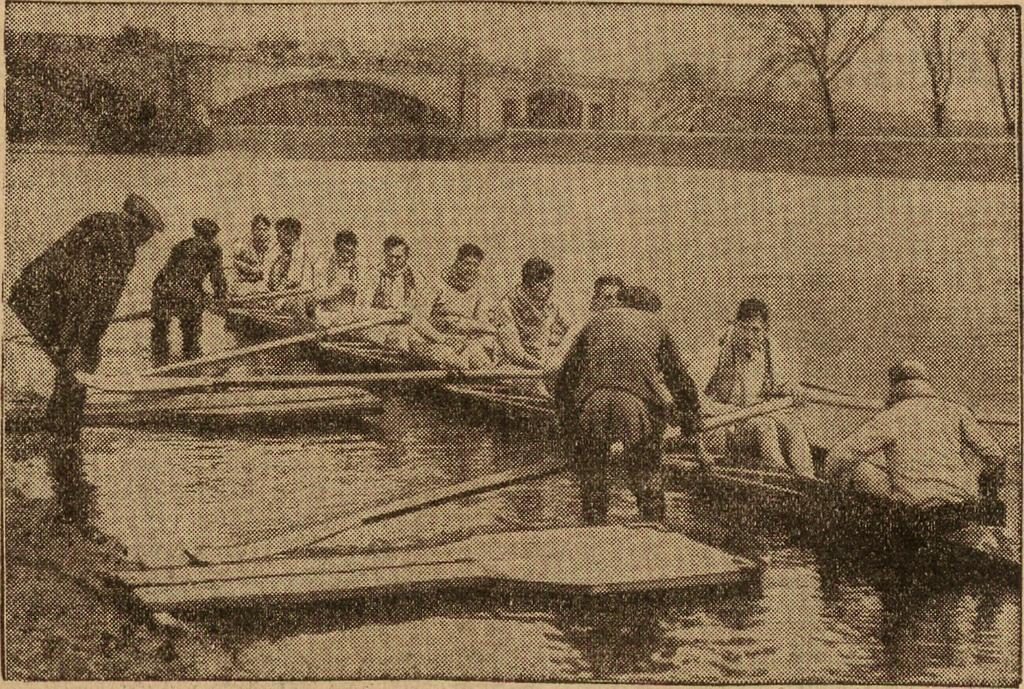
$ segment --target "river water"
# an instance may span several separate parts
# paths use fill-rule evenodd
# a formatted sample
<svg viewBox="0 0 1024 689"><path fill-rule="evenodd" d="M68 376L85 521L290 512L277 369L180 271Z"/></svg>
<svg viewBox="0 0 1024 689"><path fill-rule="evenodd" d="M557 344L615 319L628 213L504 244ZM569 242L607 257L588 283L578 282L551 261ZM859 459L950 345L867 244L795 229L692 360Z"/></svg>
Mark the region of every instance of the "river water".
<svg viewBox="0 0 1024 689"><path fill-rule="evenodd" d="M692 353L712 342L739 298L758 293L771 303L775 336L790 350L803 379L869 396L881 396L885 369L892 360L910 355L928 362L943 393L988 413L1014 413L1017 408L1018 203L1014 184L802 176L658 166L509 164L459 161L303 161L224 152L201 158L123 158L10 152L7 179L5 290L22 265L87 212L116 206L129 189L148 195L165 215L169 230L142 249L121 308L145 307L147 288L173 244L190 232L190 219L201 214L218 220L228 240L244 232L254 212L302 219L312 252L326 248L335 230L355 230L370 261L387 233L405 234L421 270L438 275L460 242L476 241L488 252L485 277L500 289L511 285L521 261L536 253L555 263L561 297L571 312L581 312L594 277L612 271L660 290L679 336ZM733 534L722 544L770 563L758 590L699 599L674 598L603 605L459 595L197 617L232 649L236 674L255 677L454 677L696 682L826 681L1015 684L1019 681L1020 588L992 581L944 581L840 563L776 534ZM383 390L387 408L381 416L328 428L218 431L94 428L85 432L86 473L95 490L97 525L149 565L179 562L183 546L232 542L358 511L385 501L549 457L558 440L439 397ZM335 545L350 551L418 546L485 531L574 523L576 494L570 480L558 477L388 522ZM34 496L48 491L37 434L9 435L4 459L7 482ZM29 345L5 344L4 391L8 396L46 393L50 371ZM113 325L104 342L103 370L127 372L148 364L148 334L144 324ZM829 443L861 418L808 408L806 416L815 441ZM233 344L212 315L203 334L207 352ZM617 520L631 520L634 508L623 492L612 507ZM307 362L283 357L278 368L309 369ZM1003 433L1004 447L1020 446L1018 437ZM5 332L21 331L7 312Z"/></svg>

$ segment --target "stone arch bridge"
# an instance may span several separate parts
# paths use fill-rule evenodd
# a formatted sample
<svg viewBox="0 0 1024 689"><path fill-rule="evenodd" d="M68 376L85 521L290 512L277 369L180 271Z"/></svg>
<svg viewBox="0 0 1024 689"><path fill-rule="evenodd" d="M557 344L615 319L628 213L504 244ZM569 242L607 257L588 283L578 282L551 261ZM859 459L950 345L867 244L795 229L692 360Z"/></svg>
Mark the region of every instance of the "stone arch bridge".
<svg viewBox="0 0 1024 689"><path fill-rule="evenodd" d="M434 114L433 122L441 129L471 134L487 134L511 127L548 127L590 129L607 129L619 127L629 120L635 97L616 80L575 77L540 80L517 72L494 75L467 74L465 69L421 68L415 65L357 64L283 65L254 61L228 61L208 65L206 89L201 89L203 104L213 116L243 99L258 98L282 87L329 83L350 85L379 94L381 103L396 100Z"/></svg>

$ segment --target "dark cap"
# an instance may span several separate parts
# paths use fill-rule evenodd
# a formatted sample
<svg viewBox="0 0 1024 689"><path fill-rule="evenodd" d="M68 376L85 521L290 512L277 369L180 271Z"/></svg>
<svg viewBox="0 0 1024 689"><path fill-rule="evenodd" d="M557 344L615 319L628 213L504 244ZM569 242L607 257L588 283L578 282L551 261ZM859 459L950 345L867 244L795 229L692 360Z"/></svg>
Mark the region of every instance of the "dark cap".
<svg viewBox="0 0 1024 689"><path fill-rule="evenodd" d="M156 232L162 232L165 228L164 222L160 214L148 200L141 196L134 194L129 194L123 205L123 212L140 220L146 224Z"/></svg>
<svg viewBox="0 0 1024 689"><path fill-rule="evenodd" d="M893 366L889 370L889 376L890 384L894 385L907 380L918 380L927 381L929 376L925 365L917 361L911 360L907 360Z"/></svg>
<svg viewBox="0 0 1024 689"><path fill-rule="evenodd" d="M651 313L655 313L661 310L662 304L660 297L656 292L646 287L638 285L627 285L620 290L619 299L622 304L628 308Z"/></svg>
<svg viewBox="0 0 1024 689"><path fill-rule="evenodd" d="M220 229L216 222L207 218L195 218L192 224L193 231L198 235L207 239L212 239L219 233Z"/></svg>

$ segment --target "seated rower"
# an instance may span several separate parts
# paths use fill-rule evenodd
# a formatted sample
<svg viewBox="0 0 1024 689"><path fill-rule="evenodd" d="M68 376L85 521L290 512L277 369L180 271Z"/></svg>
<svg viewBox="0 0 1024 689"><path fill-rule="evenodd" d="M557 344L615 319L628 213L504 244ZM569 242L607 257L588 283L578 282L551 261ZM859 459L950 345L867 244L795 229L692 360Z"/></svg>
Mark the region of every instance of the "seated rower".
<svg viewBox="0 0 1024 689"><path fill-rule="evenodd" d="M409 352L413 342L418 345L442 343L454 347L458 345L455 336L439 333L431 324L424 312L431 302L432 291L424 277L409 265L409 246L402 237L391 235L385 239L383 247L384 259L382 263L368 270L357 294L355 312L357 320L365 320L388 314L405 317L406 321L400 324L379 326L361 331L358 335L363 338L389 348Z"/></svg>
<svg viewBox="0 0 1024 689"><path fill-rule="evenodd" d="M236 240L232 250L232 265L234 276L232 291L241 294L266 290L266 260L270 249L271 233L271 222L264 214L256 214L251 223L251 233L249 237Z"/></svg>
<svg viewBox="0 0 1024 689"><path fill-rule="evenodd" d="M302 228L301 223L294 217L286 217L278 220L275 224L277 244L269 261L266 273L266 285L269 292L294 290L304 286L308 278L308 268L305 244L301 241ZM275 310L304 315L305 300L301 297L278 299L274 304Z"/></svg>
<svg viewBox="0 0 1024 689"><path fill-rule="evenodd" d="M788 382L780 377L785 361L774 348L768 335L769 313L767 305L759 299L751 298L742 301L738 306L736 318L718 342L716 362L707 368L713 371L707 381L703 406L709 411L720 413L762 402L774 397L802 394L798 384ZM774 469L787 468L799 475L810 477L814 475L810 446L801 423L791 412L778 412L753 418L731 427L707 434L706 439L710 449L735 461L747 462L754 457L762 467Z"/></svg>
<svg viewBox="0 0 1024 689"><path fill-rule="evenodd" d="M358 239L352 231L336 233L333 244L333 251L324 256L313 265L311 279L314 291L310 310L317 324L323 328L353 322L357 289L361 275L357 257Z"/></svg>
<svg viewBox="0 0 1024 689"><path fill-rule="evenodd" d="M511 290L497 305L494 318L501 350L501 364L541 369L549 364L568 334L568 329L561 310L553 298L554 286L554 269L550 263L540 258L531 258L525 262L522 268L522 282Z"/></svg>
<svg viewBox="0 0 1024 689"><path fill-rule="evenodd" d="M172 319L177 317L182 336L183 355L187 359L197 358L201 353L202 314L207 305L208 296L203 287L204 281L209 278L215 299L223 299L227 291L227 284L223 269L222 250L215 240L220 228L213 220L198 217L193 222L194 237L183 240L175 246L163 268L156 277L153 285L150 318L152 322L151 339L151 353L153 366L161 366L169 361L169 327Z"/></svg>
<svg viewBox="0 0 1024 689"><path fill-rule="evenodd" d="M439 333L453 338L454 347L444 343L427 344L423 352L425 356L462 369L476 369L494 366L495 328L489 321L489 305L480 284L480 269L484 256L483 250L475 244L466 243L459 247L453 264L438 287L429 315L430 323Z"/></svg>
<svg viewBox="0 0 1024 689"><path fill-rule="evenodd" d="M885 409L831 449L825 461L823 472L825 478L843 487L872 496L889 499L906 506L925 509L971 507L980 499L979 477L996 487L1001 483L1005 470L1003 452L994 439L976 420L972 412L965 407L940 398L929 382L926 368L918 362L906 361L891 368L889 372L890 389ZM982 470L964 455L968 448L980 458Z"/></svg>

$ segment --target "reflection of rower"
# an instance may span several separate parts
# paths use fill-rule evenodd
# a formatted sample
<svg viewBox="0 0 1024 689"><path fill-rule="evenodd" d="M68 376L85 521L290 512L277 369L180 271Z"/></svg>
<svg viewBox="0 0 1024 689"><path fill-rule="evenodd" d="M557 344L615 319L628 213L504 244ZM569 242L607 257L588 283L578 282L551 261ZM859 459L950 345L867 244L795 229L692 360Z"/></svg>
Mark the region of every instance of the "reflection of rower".
<svg viewBox="0 0 1024 689"><path fill-rule="evenodd" d="M890 368L890 391L886 408L831 450L826 460L824 474L832 481L860 493L893 500L902 505L927 509L940 508L949 513L963 512L960 516L969 516L980 497L979 482L994 492L1001 483L1005 472L1003 452L991 435L979 425L971 410L940 398L928 381L926 368L918 362L908 361ZM963 455L966 448L974 452L981 461L981 470Z"/></svg>

